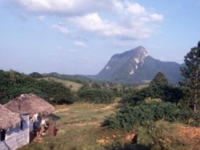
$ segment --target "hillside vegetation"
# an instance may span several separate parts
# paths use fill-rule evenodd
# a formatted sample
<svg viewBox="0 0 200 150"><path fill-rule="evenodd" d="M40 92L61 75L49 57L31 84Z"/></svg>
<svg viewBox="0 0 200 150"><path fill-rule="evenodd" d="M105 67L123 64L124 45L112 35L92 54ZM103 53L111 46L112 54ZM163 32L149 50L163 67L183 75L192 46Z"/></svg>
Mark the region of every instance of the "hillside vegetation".
<svg viewBox="0 0 200 150"><path fill-rule="evenodd" d="M176 123L172 123L162 120L154 122L147 122L145 126L141 125L134 125L131 132L126 132L118 130L107 130L101 127L101 125L105 118L105 116L113 115L120 110L122 106L118 103L119 99L118 97L113 103L108 105L102 104L78 103L71 105L67 105L57 106L54 114L58 120L54 123L58 129L57 135L54 137L48 137L48 130L43 138L39 143L36 141L29 144L19 150L51 150L56 150L60 149L65 150L151 150L149 149L156 150L167 149L178 150L199 149L200 147L199 141L200 128L192 127L175 122ZM135 132L139 133L138 140L138 144L132 144L132 139Z"/></svg>
<svg viewBox="0 0 200 150"><path fill-rule="evenodd" d="M27 75L16 72L11 70L6 72L7 71L0 70L0 103L3 104L16 97L20 95L21 94L35 93L49 102L53 104L60 104L73 103L74 99L73 94L70 89L66 87L62 84L54 81L47 81L42 79L38 80Z"/></svg>
<svg viewBox="0 0 200 150"><path fill-rule="evenodd" d="M68 80L60 79L53 77L43 77L45 78L41 78L48 81L52 81L56 82L61 83L66 87L71 89L73 91L78 91L83 85L79 83L73 82Z"/></svg>

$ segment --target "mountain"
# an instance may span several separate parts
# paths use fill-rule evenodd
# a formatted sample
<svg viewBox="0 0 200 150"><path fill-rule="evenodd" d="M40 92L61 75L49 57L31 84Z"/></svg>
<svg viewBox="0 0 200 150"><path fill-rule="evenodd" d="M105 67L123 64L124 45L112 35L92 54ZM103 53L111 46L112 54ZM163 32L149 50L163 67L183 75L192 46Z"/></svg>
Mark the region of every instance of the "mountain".
<svg viewBox="0 0 200 150"><path fill-rule="evenodd" d="M154 57L149 56L147 51L144 47L140 46L120 54L117 54L113 55L106 65L94 78L100 80L104 80L114 82L131 83L136 84L140 84L149 83L158 72L162 72L166 77L168 79L169 83L173 84L177 82L182 80L182 77L180 73L180 64L173 62L163 62L159 60L152 58Z"/></svg>

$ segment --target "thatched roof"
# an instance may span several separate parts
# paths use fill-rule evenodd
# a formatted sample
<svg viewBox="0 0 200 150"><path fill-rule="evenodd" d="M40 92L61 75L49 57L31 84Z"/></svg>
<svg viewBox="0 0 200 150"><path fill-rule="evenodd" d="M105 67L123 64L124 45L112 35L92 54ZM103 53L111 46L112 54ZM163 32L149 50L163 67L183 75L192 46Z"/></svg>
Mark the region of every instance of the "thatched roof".
<svg viewBox="0 0 200 150"><path fill-rule="evenodd" d="M6 108L0 104L0 130L3 129L8 129L10 127L14 127L18 124L20 123L20 115L17 113L15 113Z"/></svg>
<svg viewBox="0 0 200 150"><path fill-rule="evenodd" d="M31 115L35 114L36 113L49 114L53 112L54 111L54 107L47 102L43 99L36 95L32 93L28 94L23 94L10 101L4 105L7 108L15 112L22 114L27 113Z"/></svg>

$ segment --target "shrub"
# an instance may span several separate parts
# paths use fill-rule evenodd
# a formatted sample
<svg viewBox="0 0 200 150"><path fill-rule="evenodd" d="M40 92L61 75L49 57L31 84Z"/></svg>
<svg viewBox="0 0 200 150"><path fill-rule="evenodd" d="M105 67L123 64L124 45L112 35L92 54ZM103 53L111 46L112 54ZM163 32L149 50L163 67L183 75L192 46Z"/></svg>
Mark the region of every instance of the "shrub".
<svg viewBox="0 0 200 150"><path fill-rule="evenodd" d="M99 103L110 103L114 101L114 96L112 92L101 89L84 88L83 88L82 89L78 91L78 95L81 101L88 102L97 103L101 104Z"/></svg>
<svg viewBox="0 0 200 150"><path fill-rule="evenodd" d="M182 109L178 108L175 104L168 102L162 102L161 100L157 99L153 99L151 100L147 99L147 100L138 105L134 106L135 107L128 105L122 108L114 115L108 117L107 116L102 125L108 128L109 129L116 129L120 130L131 131L135 125L139 125L146 126L146 123L150 121L157 121L162 119L171 122L177 122L177 121L182 123L187 124L194 126L200 126L200 119L199 121L200 116L200 112L193 112L192 110L188 109Z"/></svg>
<svg viewBox="0 0 200 150"><path fill-rule="evenodd" d="M140 103L145 100L145 99L149 97L154 99L157 98L162 99L163 101L176 103L176 104L182 99L184 95L181 89L167 85L153 85L139 91L135 93L130 94L125 97L122 98L121 102L124 103L128 103L132 106L136 106L135 105ZM131 96L132 94L132 98Z"/></svg>

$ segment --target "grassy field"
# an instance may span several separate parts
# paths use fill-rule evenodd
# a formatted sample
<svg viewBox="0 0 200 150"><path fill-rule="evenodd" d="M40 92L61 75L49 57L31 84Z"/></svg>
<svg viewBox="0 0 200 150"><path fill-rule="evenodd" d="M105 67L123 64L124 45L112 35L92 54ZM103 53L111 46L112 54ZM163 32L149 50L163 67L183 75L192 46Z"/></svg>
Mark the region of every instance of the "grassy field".
<svg viewBox="0 0 200 150"><path fill-rule="evenodd" d="M47 78L43 78L41 79L48 80L53 80L53 81L61 83L67 87L71 88L73 92L74 91L78 91L79 88L82 87L82 84L76 83L71 81L58 79L53 77L45 77Z"/></svg>
<svg viewBox="0 0 200 150"><path fill-rule="evenodd" d="M21 150L78 150L105 150L109 148L107 146L117 141L117 139L121 138L122 134L120 133L108 131L101 127L101 124L106 116L113 114L118 108L118 103L116 102L110 105L98 104L76 103L72 105L67 105L57 106L54 114L59 118L55 123L58 129L57 136L53 137L48 137L48 129L46 134L43 138L41 142L33 142L22 148ZM116 99L117 102L120 99Z"/></svg>
<svg viewBox="0 0 200 150"><path fill-rule="evenodd" d="M75 103L71 105L64 105L56 106L56 111L55 109L54 115L56 115L58 120L54 123L58 129L57 135L53 137L48 137L48 130L46 131L46 135L42 137L39 141L32 142L19 150L132 150L136 149L141 150L159 150L163 148L158 145L164 145L165 149L180 150L200 149L200 128L191 127L184 125L176 123L172 123L166 122L162 120L156 122L152 124L150 123L148 129L141 126L136 127L139 133L138 140L138 145L130 144L134 133L128 133L117 131L109 131L100 126L106 116L113 114L118 110L120 106L118 104L119 99L116 99L115 103L107 105L101 104ZM151 145L151 148L147 146L144 145Z"/></svg>

